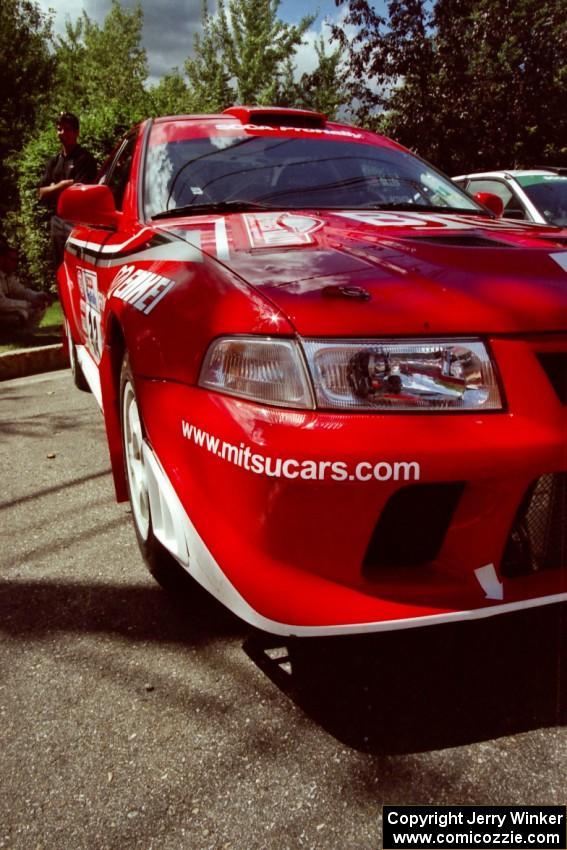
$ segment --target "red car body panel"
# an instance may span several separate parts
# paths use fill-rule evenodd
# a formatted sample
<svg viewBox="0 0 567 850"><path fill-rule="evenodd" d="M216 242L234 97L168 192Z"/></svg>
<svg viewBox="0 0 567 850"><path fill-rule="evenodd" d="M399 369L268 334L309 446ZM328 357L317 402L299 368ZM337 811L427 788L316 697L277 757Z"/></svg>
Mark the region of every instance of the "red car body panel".
<svg viewBox="0 0 567 850"><path fill-rule="evenodd" d="M552 568L525 575L508 575L500 567L520 507L534 481L567 473L567 405L545 369L549 354L567 360L567 255L565 234L553 228L526 226L476 215L360 210L301 209L200 215L151 222L142 218L142 176L149 126L139 127L118 226L114 231L79 224L73 232L59 277L61 297L73 340L96 367L118 498L125 498L119 407L119 376L122 354L128 350L148 444L208 555L211 573L204 584L248 620L266 629L299 635L395 628L494 613L567 599L566 556ZM318 339L482 339L493 357L504 409L484 412L387 413L287 409L229 396L199 387L199 374L210 342L234 335ZM437 487L458 494L433 556L422 564L370 563L368 552L398 493L412 485ZM285 138L315 131L242 125L234 115L204 119L162 119L152 126L151 145L188 138L247 133ZM397 144L356 129L327 124L330 145L336 137L403 152ZM419 504L410 502L403 524L409 537L420 524ZM227 600L226 587L234 588L244 608ZM263 475L250 467L252 457L261 458ZM369 471L377 468L385 474L371 478Z"/></svg>

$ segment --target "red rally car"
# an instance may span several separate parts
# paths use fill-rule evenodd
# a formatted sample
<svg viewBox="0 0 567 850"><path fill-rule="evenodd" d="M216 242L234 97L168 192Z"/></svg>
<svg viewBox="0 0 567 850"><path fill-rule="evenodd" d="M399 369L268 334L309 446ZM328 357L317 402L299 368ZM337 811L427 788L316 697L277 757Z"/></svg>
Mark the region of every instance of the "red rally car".
<svg viewBox="0 0 567 850"><path fill-rule="evenodd" d="M220 115L172 117L146 121L124 139L106 165L98 185L69 187L59 199L59 215L75 223L58 276L76 384L93 392L103 412L118 500L130 499L138 540L152 572L163 583L178 564L245 621L272 633L303 636L396 629L492 615L567 600L567 237L561 229L501 220L426 163L391 140L300 110L234 107Z"/></svg>

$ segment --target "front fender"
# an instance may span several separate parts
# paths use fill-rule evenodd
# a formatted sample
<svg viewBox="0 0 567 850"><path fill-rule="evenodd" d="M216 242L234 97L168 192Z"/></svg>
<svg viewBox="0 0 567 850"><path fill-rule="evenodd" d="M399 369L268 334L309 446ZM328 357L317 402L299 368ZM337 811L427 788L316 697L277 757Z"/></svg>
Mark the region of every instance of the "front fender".
<svg viewBox="0 0 567 850"><path fill-rule="evenodd" d="M123 358L126 348L123 330L116 316L109 314L106 328L105 341L99 366L99 373L101 385L102 408L109 450L116 500L120 502L128 500L128 493L124 462L121 425L120 402L120 378Z"/></svg>

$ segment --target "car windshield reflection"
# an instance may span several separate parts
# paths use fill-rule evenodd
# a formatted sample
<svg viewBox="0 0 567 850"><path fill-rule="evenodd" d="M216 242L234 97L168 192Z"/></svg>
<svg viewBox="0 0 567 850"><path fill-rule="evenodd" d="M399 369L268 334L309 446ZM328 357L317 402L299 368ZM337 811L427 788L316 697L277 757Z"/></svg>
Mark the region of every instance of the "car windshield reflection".
<svg viewBox="0 0 567 850"><path fill-rule="evenodd" d="M150 217L180 208L187 212L190 208L236 201L260 204L270 208L343 207L353 208L406 207L450 209L478 213L480 208L453 184L419 159L397 149L334 140L257 137L238 137L184 139L150 146L146 165L145 192L146 212Z"/></svg>

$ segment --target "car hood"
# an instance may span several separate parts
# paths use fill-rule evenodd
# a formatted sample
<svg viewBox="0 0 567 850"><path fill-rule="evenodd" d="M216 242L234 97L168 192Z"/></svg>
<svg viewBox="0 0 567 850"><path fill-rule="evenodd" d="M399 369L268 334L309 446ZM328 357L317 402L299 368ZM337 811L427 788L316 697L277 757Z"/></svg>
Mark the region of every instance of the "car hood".
<svg viewBox="0 0 567 850"><path fill-rule="evenodd" d="M567 233L556 229L475 216L359 211L250 213L203 217L162 229L173 230L271 300L303 336L385 334L522 333L565 330L567 326Z"/></svg>

